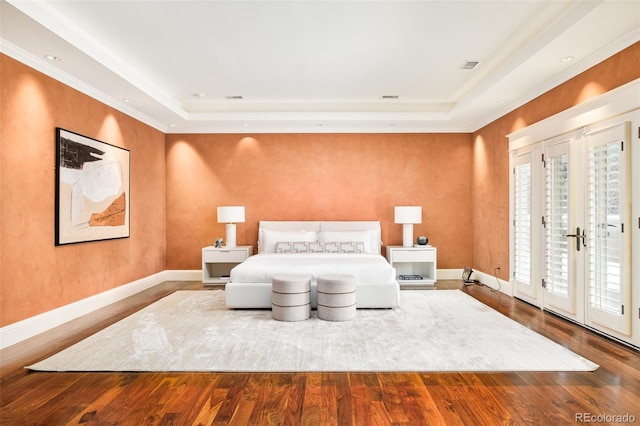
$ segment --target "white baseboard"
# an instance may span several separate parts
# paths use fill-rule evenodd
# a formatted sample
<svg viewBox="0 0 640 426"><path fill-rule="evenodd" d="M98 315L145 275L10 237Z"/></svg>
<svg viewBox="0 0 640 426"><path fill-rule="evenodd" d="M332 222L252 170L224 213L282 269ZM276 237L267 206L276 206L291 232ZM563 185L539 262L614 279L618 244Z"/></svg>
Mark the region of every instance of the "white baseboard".
<svg viewBox="0 0 640 426"><path fill-rule="evenodd" d="M202 281L203 275L203 271L199 269L197 270L164 270L165 277L165 281Z"/></svg>
<svg viewBox="0 0 640 426"><path fill-rule="evenodd" d="M463 270L461 269L438 269L437 272L437 279L444 280L461 280Z"/></svg>
<svg viewBox="0 0 640 426"><path fill-rule="evenodd" d="M471 279L478 280L482 283L491 288L496 289L499 287L499 291L510 296L513 296L512 286L510 282L499 279L496 282L496 278L494 275L485 273L480 271L474 270ZM437 269L437 278L444 280L462 280L463 269ZM500 284L498 287L498 281Z"/></svg>
<svg viewBox="0 0 640 426"><path fill-rule="evenodd" d="M511 283L507 281L500 279L496 279L496 276L492 274L488 274L483 272L474 270L471 278L475 280L476 279L486 286L499 291L509 296L513 296L513 289Z"/></svg>
<svg viewBox="0 0 640 426"><path fill-rule="evenodd" d="M117 302L166 281L200 281L202 277L202 270L167 270L160 272L78 301L0 328L0 350L27 339L113 303Z"/></svg>

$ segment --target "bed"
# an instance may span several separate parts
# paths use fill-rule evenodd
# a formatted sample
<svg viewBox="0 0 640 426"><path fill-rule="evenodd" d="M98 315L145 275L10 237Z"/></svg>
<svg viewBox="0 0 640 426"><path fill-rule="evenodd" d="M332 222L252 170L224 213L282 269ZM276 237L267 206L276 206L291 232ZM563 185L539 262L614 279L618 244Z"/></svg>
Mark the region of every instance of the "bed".
<svg viewBox="0 0 640 426"><path fill-rule="evenodd" d="M318 275L330 273L344 273L356 276L356 308L396 308L399 302L399 286L396 280L396 271L381 254L381 236L380 223L376 221L260 221L258 232L258 254L252 256L231 270L230 280L225 287L226 306L230 308L271 308L271 279L275 274L311 274L311 304L315 309L317 300L316 283Z"/></svg>

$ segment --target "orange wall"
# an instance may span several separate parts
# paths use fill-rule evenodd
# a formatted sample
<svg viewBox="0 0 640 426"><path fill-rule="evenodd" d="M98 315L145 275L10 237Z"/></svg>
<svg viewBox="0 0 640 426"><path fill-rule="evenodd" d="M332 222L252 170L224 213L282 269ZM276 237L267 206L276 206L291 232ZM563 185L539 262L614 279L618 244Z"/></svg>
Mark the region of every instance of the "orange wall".
<svg viewBox="0 0 640 426"><path fill-rule="evenodd" d="M4 55L0 55L0 154L0 227L0 326L4 326L155 273L165 269L165 135ZM131 154L131 238L87 243L54 247L55 127L60 127L119 146L129 149Z"/></svg>
<svg viewBox="0 0 640 426"><path fill-rule="evenodd" d="M393 205L410 204L423 205L423 223L416 226L414 235L427 235L439 251L439 268L459 268L467 264L489 273L500 264L499 277L508 280L508 143L507 134L640 77L640 42L472 134L370 135L311 135L165 135L113 109L0 54L0 326L4 326L166 269L200 269L200 249L225 233L223 224L216 223L216 206L239 204L247 206L247 222L238 226L238 244L256 244L257 220L381 220L385 245L401 243L401 226L393 223ZM54 218L54 129L58 126L131 150L131 238L58 247L53 246Z"/></svg>
<svg viewBox="0 0 640 426"><path fill-rule="evenodd" d="M501 266L498 277L509 280L509 166L508 139L506 135L595 97L640 77L640 43L637 43L608 59L477 131L473 136L473 216L473 263L476 269L492 274L495 267Z"/></svg>
<svg viewBox="0 0 640 426"><path fill-rule="evenodd" d="M414 235L428 235L431 244L438 247L438 268L460 268L471 262L470 236L472 232L470 201L472 146L470 134L306 134L202 135L189 134L185 135L167 135L167 265L169 269L199 269L201 265L201 248L212 244L216 237L225 237L225 224L217 224L216 207L222 205L245 205L247 222L237 225L237 245L256 245L258 220L380 220L384 245L402 244L402 226L393 223L394 205L419 205L423 207L423 223L414 227Z"/></svg>

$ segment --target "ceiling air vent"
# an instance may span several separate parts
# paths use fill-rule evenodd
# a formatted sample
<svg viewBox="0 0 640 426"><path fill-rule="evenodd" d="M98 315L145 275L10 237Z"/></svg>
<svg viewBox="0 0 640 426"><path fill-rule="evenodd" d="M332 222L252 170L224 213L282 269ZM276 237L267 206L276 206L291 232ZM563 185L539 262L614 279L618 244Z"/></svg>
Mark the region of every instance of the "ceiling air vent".
<svg viewBox="0 0 640 426"><path fill-rule="evenodd" d="M460 69L464 69L469 70L473 69L480 64L480 61L474 61L466 60L460 67Z"/></svg>
<svg viewBox="0 0 640 426"><path fill-rule="evenodd" d="M224 99L231 100L242 100L243 98L243 96L239 95L229 95L224 97L226 98Z"/></svg>
<svg viewBox="0 0 640 426"><path fill-rule="evenodd" d="M382 95L381 98L384 99L398 99L399 96L397 95Z"/></svg>

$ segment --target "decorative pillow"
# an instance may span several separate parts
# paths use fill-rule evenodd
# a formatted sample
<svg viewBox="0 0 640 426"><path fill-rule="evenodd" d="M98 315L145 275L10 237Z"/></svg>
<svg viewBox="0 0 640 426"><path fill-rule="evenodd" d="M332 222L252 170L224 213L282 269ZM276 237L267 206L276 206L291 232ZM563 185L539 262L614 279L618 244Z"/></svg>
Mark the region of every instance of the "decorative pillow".
<svg viewBox="0 0 640 426"><path fill-rule="evenodd" d="M364 245L361 241L353 242L327 242L323 244L318 242L309 242L295 241L291 242L281 241L276 243L275 248L275 253L318 253L322 252L331 253L364 253Z"/></svg>
<svg viewBox="0 0 640 426"><path fill-rule="evenodd" d="M277 242L317 242L317 236L315 232L311 231L284 231L262 230L262 240L259 249L260 253L274 253Z"/></svg>
<svg viewBox="0 0 640 426"><path fill-rule="evenodd" d="M364 253L378 253L372 246L373 232L371 231L321 231L318 236L319 242L323 243L330 242L362 242L364 247Z"/></svg>
<svg viewBox="0 0 640 426"><path fill-rule="evenodd" d="M350 241L352 242L325 242L323 245L325 252L330 253L364 253L364 243L361 241L355 241L357 242Z"/></svg>
<svg viewBox="0 0 640 426"><path fill-rule="evenodd" d="M323 247L320 243L316 242L299 241L295 242L280 241L276 243L275 248L275 253L306 253L323 252Z"/></svg>

